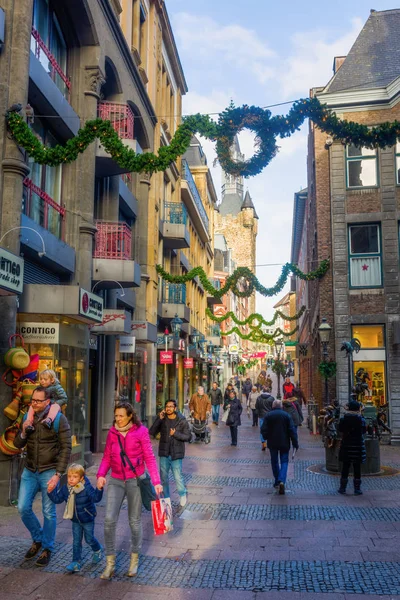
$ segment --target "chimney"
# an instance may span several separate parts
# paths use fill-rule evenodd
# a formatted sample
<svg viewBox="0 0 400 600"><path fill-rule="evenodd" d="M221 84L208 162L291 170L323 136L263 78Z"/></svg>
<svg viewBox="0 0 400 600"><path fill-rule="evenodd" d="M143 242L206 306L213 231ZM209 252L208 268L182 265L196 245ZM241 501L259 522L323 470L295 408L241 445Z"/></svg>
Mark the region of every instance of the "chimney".
<svg viewBox="0 0 400 600"><path fill-rule="evenodd" d="M346 58L346 56L340 56L334 58L333 67L333 72L335 75L343 64Z"/></svg>

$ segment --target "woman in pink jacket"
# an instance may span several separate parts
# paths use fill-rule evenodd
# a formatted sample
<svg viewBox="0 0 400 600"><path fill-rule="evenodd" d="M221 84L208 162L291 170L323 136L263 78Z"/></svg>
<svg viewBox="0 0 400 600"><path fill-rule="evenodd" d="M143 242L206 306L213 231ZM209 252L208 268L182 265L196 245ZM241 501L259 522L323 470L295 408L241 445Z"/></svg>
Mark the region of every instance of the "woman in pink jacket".
<svg viewBox="0 0 400 600"><path fill-rule="evenodd" d="M104 487L107 474L111 468L111 476L108 484L104 533L105 537L106 568L101 575L101 579L109 579L114 575L116 556L116 527L123 500L127 496L129 522L131 530L131 559L127 575L131 577L137 574L142 537L142 528L141 517L142 505L141 494L137 479L145 474L146 467L157 494L161 494L163 490L161 483L156 461L152 448L148 431L140 422L131 404L122 401L116 405L114 412L114 424L109 431L103 457L97 474L98 488ZM136 475L131 469L125 459L125 465L121 458L121 447L125 452L135 470Z"/></svg>

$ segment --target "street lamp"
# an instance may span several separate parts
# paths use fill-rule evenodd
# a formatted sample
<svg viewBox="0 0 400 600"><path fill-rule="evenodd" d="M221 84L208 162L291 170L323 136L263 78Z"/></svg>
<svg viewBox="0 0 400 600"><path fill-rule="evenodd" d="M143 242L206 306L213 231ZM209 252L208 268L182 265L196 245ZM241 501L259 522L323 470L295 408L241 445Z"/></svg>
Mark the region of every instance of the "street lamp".
<svg viewBox="0 0 400 600"><path fill-rule="evenodd" d="M168 398L168 366L165 362L164 367L164 405ZM165 351L168 352L168 340L169 332L168 327L165 327L164 333L165 345Z"/></svg>
<svg viewBox="0 0 400 600"><path fill-rule="evenodd" d="M179 318L177 312L174 317L171 321L171 327L173 335L175 339L178 339L180 334L181 328L183 321Z"/></svg>
<svg viewBox="0 0 400 600"><path fill-rule="evenodd" d="M322 347L322 351L323 361L325 364L328 360L328 347L330 336L331 330L331 326L327 322L325 318L322 318L322 320L318 330ZM325 406L329 405L328 390L328 379L325 375Z"/></svg>
<svg viewBox="0 0 400 600"><path fill-rule="evenodd" d="M280 360L281 353L284 347L284 341L281 337L275 341L275 348L277 356L277 361L276 359L277 366L277 370L276 372L278 381L277 382L277 394L276 398L281 399L280 385L281 369L281 364L282 364Z"/></svg>
<svg viewBox="0 0 400 600"><path fill-rule="evenodd" d="M192 342L195 346L199 341L200 337L200 335L197 329L193 328L191 336Z"/></svg>

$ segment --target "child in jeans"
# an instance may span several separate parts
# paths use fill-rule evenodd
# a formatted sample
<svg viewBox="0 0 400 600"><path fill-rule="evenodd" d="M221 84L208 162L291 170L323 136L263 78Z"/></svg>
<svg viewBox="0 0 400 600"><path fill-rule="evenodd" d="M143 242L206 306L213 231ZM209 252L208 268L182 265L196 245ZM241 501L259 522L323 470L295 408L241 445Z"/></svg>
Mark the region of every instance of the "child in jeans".
<svg viewBox="0 0 400 600"><path fill-rule="evenodd" d="M65 501L66 505L63 518L72 520L73 542L73 555L72 562L65 568L68 572L73 573L81 570L82 545L82 538L85 537L86 543L90 546L93 551L92 563L97 564L101 559L102 547L98 541L94 536L94 523L96 515L96 510L95 503L100 502L103 495L103 486L98 483L95 490L89 480L85 475L85 470L83 466L78 464L71 464L68 469L67 474L68 483L61 486L59 484L52 492L48 492L48 496L55 504L59 504Z"/></svg>
<svg viewBox="0 0 400 600"><path fill-rule="evenodd" d="M51 406L47 418L43 420L43 423L50 429L55 418L63 405L67 404L68 399L65 391L58 380L54 371L50 369L46 369L40 373L39 377L40 385L48 390L52 397ZM24 430L26 434L32 433L35 429L33 423L34 412L32 407L30 407L27 414L26 423Z"/></svg>

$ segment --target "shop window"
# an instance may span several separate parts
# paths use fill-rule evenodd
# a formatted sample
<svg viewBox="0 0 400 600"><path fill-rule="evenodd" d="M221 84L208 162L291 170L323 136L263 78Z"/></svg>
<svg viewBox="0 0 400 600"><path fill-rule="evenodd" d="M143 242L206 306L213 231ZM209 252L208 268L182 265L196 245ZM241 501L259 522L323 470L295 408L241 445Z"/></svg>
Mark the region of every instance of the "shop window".
<svg viewBox="0 0 400 600"><path fill-rule="evenodd" d="M378 224L349 225L349 246L350 278L350 287L355 288L365 288L382 287L381 243L380 228Z"/></svg>
<svg viewBox="0 0 400 600"><path fill-rule="evenodd" d="M360 341L362 349L377 349L385 347L384 330L384 325L356 325L352 327L352 337L356 338Z"/></svg>
<svg viewBox="0 0 400 600"><path fill-rule="evenodd" d="M376 187L378 184L378 172L377 149L369 149L351 144L346 147L346 163L347 185L348 188Z"/></svg>
<svg viewBox="0 0 400 600"><path fill-rule="evenodd" d="M69 95L70 82L66 74L67 70L67 47L57 18L49 0L35 0L34 2L32 35L31 40L31 49L65 97Z"/></svg>
<svg viewBox="0 0 400 600"><path fill-rule="evenodd" d="M35 163L31 157L28 157L28 164L30 168L29 178L25 179L24 183L23 204L23 213L57 237L61 239L63 232L63 222L65 211L60 205L61 201L61 189L62 169L61 165L53 167L46 165L42 165ZM35 122L31 125L33 131L43 144L49 147L54 147L58 142L50 132L43 124L40 119L35 118Z"/></svg>
<svg viewBox="0 0 400 600"><path fill-rule="evenodd" d="M377 408L387 404L386 390L385 361L356 361L353 363L354 375L355 376L359 369L364 369L364 373L368 374L367 384L368 382L368 390L365 396L365 400L362 402L372 401Z"/></svg>

